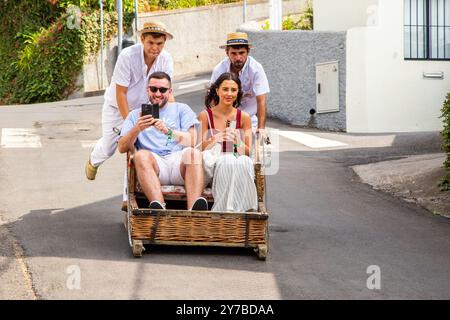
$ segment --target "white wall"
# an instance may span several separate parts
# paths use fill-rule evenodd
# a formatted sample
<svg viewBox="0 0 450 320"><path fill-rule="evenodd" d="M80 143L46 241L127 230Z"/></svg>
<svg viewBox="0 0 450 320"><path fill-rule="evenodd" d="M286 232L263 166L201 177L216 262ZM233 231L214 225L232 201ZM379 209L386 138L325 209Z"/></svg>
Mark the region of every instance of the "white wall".
<svg viewBox="0 0 450 320"><path fill-rule="evenodd" d="M314 30L319 31L345 31L351 28L375 24L374 23L373 6L377 4L379 0L313 0L314 18ZM400 1L398 0L390 0L393 1Z"/></svg>
<svg viewBox="0 0 450 320"><path fill-rule="evenodd" d="M378 16L379 20L378 26L349 29L347 35L347 132L387 132L432 131L441 130L443 125L439 118L441 114L440 110L446 95L450 90L450 61L404 61L403 25L403 0L379 0ZM423 78L423 72L444 72L444 80L433 80Z"/></svg>

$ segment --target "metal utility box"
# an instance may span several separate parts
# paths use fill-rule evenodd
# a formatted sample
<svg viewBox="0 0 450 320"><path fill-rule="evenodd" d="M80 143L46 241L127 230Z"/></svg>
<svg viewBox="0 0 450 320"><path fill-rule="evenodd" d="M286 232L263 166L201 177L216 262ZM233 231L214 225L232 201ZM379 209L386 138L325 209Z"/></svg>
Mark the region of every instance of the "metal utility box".
<svg viewBox="0 0 450 320"><path fill-rule="evenodd" d="M328 62L316 64L316 109L317 113L335 112L339 111L339 68L338 61L331 61L333 62Z"/></svg>

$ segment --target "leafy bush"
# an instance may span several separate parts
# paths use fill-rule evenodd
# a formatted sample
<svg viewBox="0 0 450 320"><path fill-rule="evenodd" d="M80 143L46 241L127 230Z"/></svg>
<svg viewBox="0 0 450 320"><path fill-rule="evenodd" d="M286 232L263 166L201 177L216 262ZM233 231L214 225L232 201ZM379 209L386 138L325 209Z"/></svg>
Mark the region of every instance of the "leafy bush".
<svg viewBox="0 0 450 320"><path fill-rule="evenodd" d="M64 97L74 89L74 84L83 64L83 45L80 35L80 30L76 28L69 29L65 24L66 16L62 16L47 29L42 28L37 32L24 36L26 45L20 55L18 60L13 64L18 75L13 80L14 89L12 92L12 100L16 102L23 103L41 102L58 100Z"/></svg>
<svg viewBox="0 0 450 320"><path fill-rule="evenodd" d="M81 35L81 39L84 45L84 50L85 58L88 62L100 49L101 42L100 27L100 11L95 11L90 14L82 16ZM104 38L109 39L113 37L117 32L118 16L116 12L105 12L103 18L104 22Z"/></svg>
<svg viewBox="0 0 450 320"><path fill-rule="evenodd" d="M444 129L441 133L443 138L442 150L447 153L447 158L445 162L444 161L444 166L446 170L446 175L444 176L440 185L443 190L450 190L450 91L447 95L446 100L442 108L442 114L441 118L443 118L444 125Z"/></svg>
<svg viewBox="0 0 450 320"><path fill-rule="evenodd" d="M138 12L148 12L160 10L168 10L184 8L188 8L202 6L220 4L224 4L238 2L241 0L138 0Z"/></svg>
<svg viewBox="0 0 450 320"><path fill-rule="evenodd" d="M83 11L87 12L96 10L100 9L99 0L47 0L52 3L52 4L61 8L66 8L72 5L79 7ZM134 0L122 0L123 12L134 12ZM104 10L109 11L115 11L115 0L103 0L103 6Z"/></svg>
<svg viewBox="0 0 450 320"><path fill-rule="evenodd" d="M73 4L84 6L89 1L69 1L47 0L47 2L35 1L0 2L0 11L4 18L0 23L0 52L2 59L0 59L0 104L44 102L58 100L66 97L76 89L75 84L84 62L88 61L100 50L100 24L99 11L90 9L81 13L81 28L69 27L67 23L70 19L69 15L65 13L66 7ZM104 12L104 18L105 42L117 33L117 22L118 18L116 12ZM129 13L124 13L124 24L125 30L131 26L132 19ZM4 14L8 12L23 12L20 16ZM22 5L30 2L37 5L29 7Z"/></svg>
<svg viewBox="0 0 450 320"><path fill-rule="evenodd" d="M39 31L42 27L47 28L59 14L59 10L47 2L37 1L0 1L0 96L0 104L9 103L13 93L15 83L14 80L17 75L17 61L21 52L25 46L26 35L31 35Z"/></svg>

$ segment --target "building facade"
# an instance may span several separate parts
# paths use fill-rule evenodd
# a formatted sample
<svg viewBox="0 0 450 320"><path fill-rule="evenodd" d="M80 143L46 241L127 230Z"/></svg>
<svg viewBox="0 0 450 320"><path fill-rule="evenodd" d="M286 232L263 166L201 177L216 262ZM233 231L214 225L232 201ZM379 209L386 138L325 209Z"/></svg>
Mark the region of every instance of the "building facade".
<svg viewBox="0 0 450 320"><path fill-rule="evenodd" d="M450 90L450 0L314 0L314 31L347 31L346 52L346 132L404 132L437 131L442 130L441 109L446 95Z"/></svg>

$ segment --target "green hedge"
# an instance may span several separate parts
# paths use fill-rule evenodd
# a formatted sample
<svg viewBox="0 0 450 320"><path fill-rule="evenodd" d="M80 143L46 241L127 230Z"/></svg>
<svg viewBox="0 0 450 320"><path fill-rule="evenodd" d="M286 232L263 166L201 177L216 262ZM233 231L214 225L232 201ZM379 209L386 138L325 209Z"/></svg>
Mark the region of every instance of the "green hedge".
<svg viewBox="0 0 450 320"><path fill-rule="evenodd" d="M84 63L89 62L100 49L100 23L99 0L0 0L0 104L30 103L45 102L63 99L76 89L76 81ZM140 9L146 4L155 6L161 9L169 9L210 4L234 2L236 0L139 0ZM117 31L117 14L114 10L114 0L104 0L104 20L105 44ZM131 25L134 15L134 0L123 0L125 33ZM81 9L81 28L68 27L67 23L71 16L66 12L70 6L75 6Z"/></svg>
<svg viewBox="0 0 450 320"><path fill-rule="evenodd" d="M83 64L91 59L100 50L100 15L98 10L87 7L89 1L29 0L25 1L14 1L0 2L0 56L0 104L29 103L55 101L66 97L76 89L76 80L82 69ZM105 42L117 33L117 13L109 11L104 13ZM72 17L66 13L66 7L72 4L78 5L82 8L80 29L69 23ZM125 31L131 26L132 14L124 13L124 20Z"/></svg>
<svg viewBox="0 0 450 320"><path fill-rule="evenodd" d="M72 5L76 6L80 8L84 11L96 10L100 9L99 0L47 0L54 5L61 8L66 8ZM123 12L134 12L134 0L122 0ZM104 10L109 11L115 11L115 0L103 0L103 4ZM140 0L138 1L144 1Z"/></svg>
<svg viewBox="0 0 450 320"><path fill-rule="evenodd" d="M11 98L13 102L25 103L42 102L58 100L66 96L73 91L76 78L82 68L84 52L80 34L80 30L76 28L70 29L65 26L66 16L62 16L47 29L43 28L37 32L26 36L25 45L17 61L13 63L14 69L17 73L16 77L11 81L13 85Z"/></svg>
<svg viewBox="0 0 450 320"><path fill-rule="evenodd" d="M442 132L443 142L442 146L442 150L447 153L447 158L444 164L445 170L446 168L446 173L442 180L440 185L443 190L450 190L450 93L448 93L446 99L442 108L442 114L441 118L443 119L444 124L444 128Z"/></svg>
<svg viewBox="0 0 450 320"><path fill-rule="evenodd" d="M241 0L138 0L138 8L139 12L148 12L162 10L170 10L184 8L188 8L202 6L220 4L224 4L238 2Z"/></svg>
<svg viewBox="0 0 450 320"><path fill-rule="evenodd" d="M27 1L0 1L0 97L0 104L16 102L12 98L15 92L15 80L18 74L18 61L22 52L26 46L29 39L27 35L31 35L37 33L42 28L48 28L60 13L60 9L45 1L33 0Z"/></svg>

